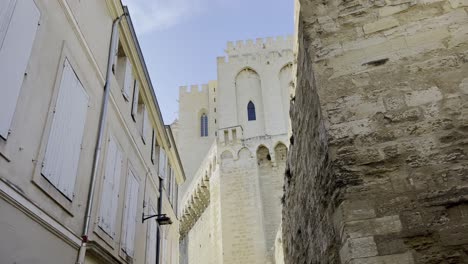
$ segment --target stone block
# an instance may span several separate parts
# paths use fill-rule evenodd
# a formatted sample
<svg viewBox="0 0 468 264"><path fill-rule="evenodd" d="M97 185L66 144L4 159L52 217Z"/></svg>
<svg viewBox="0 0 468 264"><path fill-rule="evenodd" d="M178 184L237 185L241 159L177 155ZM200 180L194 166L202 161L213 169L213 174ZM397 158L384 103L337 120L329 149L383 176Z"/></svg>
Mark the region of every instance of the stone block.
<svg viewBox="0 0 468 264"><path fill-rule="evenodd" d="M378 251L381 256L385 255L389 255L403 253L407 251L408 249L403 240L394 235L377 235L379 236L374 236L374 241L376 242Z"/></svg>
<svg viewBox="0 0 468 264"><path fill-rule="evenodd" d="M411 253L412 252L404 252L406 253L382 256L378 256L367 258L355 259L348 263L350 264L414 264L414 259Z"/></svg>
<svg viewBox="0 0 468 264"><path fill-rule="evenodd" d="M343 221L347 222L348 221L359 220L366 219L375 218L376 215L373 206L367 201L359 200L351 201L353 200L349 200L345 201L340 205L338 210L342 210L343 217Z"/></svg>
<svg viewBox="0 0 468 264"><path fill-rule="evenodd" d="M406 107L406 102L405 104L404 96L400 94L389 94L383 98L385 107L387 111L398 110L403 108Z"/></svg>
<svg viewBox="0 0 468 264"><path fill-rule="evenodd" d="M428 89L410 92L405 95L405 100L408 106L418 106L423 104L436 102L442 99L443 97L441 92L440 89L434 86Z"/></svg>
<svg viewBox="0 0 468 264"><path fill-rule="evenodd" d="M401 232L402 228L401 222L398 215L392 216L386 216L378 218L362 220L355 221L351 221L344 223L343 238L356 238L372 236L377 235L383 235Z"/></svg>
<svg viewBox="0 0 468 264"><path fill-rule="evenodd" d="M463 94L468 94L468 78L464 78L466 79L463 79L459 86L460 89Z"/></svg>
<svg viewBox="0 0 468 264"><path fill-rule="evenodd" d="M403 4L394 6L386 6L379 9L379 17L384 17L392 15L403 11L409 8L409 3L407 3Z"/></svg>
<svg viewBox="0 0 468 264"><path fill-rule="evenodd" d="M462 245L468 244L468 224L464 224L462 225L452 225L443 229L439 230L440 238L443 244L451 246Z"/></svg>
<svg viewBox="0 0 468 264"><path fill-rule="evenodd" d="M369 23L364 25L363 28L365 34L369 34L391 28L396 27L400 25L398 20L392 17L388 17L375 21L377 22Z"/></svg>
<svg viewBox="0 0 468 264"><path fill-rule="evenodd" d="M468 0L449 0L450 4L452 8L467 7L468 5Z"/></svg>
<svg viewBox="0 0 468 264"><path fill-rule="evenodd" d="M353 238L347 239L340 251L340 256L342 263L348 263L350 260L375 256L378 254L376 245L372 236L368 237L364 237L352 239Z"/></svg>

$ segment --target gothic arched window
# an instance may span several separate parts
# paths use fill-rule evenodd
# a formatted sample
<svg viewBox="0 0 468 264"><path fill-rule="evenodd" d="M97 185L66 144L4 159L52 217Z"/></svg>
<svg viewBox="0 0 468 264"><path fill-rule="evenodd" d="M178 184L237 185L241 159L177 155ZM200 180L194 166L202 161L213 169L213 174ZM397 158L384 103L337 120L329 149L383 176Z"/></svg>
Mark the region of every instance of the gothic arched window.
<svg viewBox="0 0 468 264"><path fill-rule="evenodd" d="M204 112L200 118L201 137L207 137L208 135L208 117Z"/></svg>
<svg viewBox="0 0 468 264"><path fill-rule="evenodd" d="M252 121L257 119L256 118L255 106L252 101L249 101L247 108L248 116L248 121Z"/></svg>

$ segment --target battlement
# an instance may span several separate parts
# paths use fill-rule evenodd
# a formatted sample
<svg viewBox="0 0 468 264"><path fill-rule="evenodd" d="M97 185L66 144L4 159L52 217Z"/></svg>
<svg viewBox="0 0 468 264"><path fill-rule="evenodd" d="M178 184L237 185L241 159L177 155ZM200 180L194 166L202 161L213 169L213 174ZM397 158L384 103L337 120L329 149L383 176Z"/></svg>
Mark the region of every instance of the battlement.
<svg viewBox="0 0 468 264"><path fill-rule="evenodd" d="M207 94L209 90L209 88L208 84L196 85L196 84L194 85L184 86L180 86L179 89L179 96L187 94L187 95L194 94Z"/></svg>
<svg viewBox="0 0 468 264"><path fill-rule="evenodd" d="M243 41L243 40L238 41L234 42L228 42L227 47L225 51L229 57L234 56L263 52L274 51L288 50L293 48L293 36L277 36L279 37L257 38L255 41L251 39Z"/></svg>
<svg viewBox="0 0 468 264"><path fill-rule="evenodd" d="M257 53L249 53L238 55L232 55L228 57L217 57L217 64L219 65L227 63L246 63L249 61L256 61L267 60L284 57L290 58L292 61L293 57L293 52L291 48L287 49L285 49L273 51L273 50L265 52Z"/></svg>

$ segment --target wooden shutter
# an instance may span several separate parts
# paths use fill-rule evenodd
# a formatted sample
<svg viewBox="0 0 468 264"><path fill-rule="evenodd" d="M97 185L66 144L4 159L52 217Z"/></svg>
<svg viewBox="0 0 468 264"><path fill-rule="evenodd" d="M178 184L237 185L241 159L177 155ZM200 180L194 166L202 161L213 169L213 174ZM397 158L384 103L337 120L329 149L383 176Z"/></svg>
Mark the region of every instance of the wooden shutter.
<svg viewBox="0 0 468 264"><path fill-rule="evenodd" d="M51 130L49 136L42 170L42 174L58 189L67 197L71 200L73 196L74 187L77 174L78 166L81 150L81 146L86 118L87 108L89 98L67 60L65 60L64 67L56 104L54 111Z"/></svg>
<svg viewBox="0 0 468 264"><path fill-rule="evenodd" d="M131 115L134 121L136 122L137 120L138 107L139 91L139 85L137 81L135 81L134 84L133 97L132 104Z"/></svg>
<svg viewBox="0 0 468 264"><path fill-rule="evenodd" d="M126 100L129 100L132 90L134 83L133 73L132 70L132 65L128 57L122 57L124 58L120 58L125 62L123 62L124 72L123 71L124 76L122 90L123 95Z"/></svg>
<svg viewBox="0 0 468 264"><path fill-rule="evenodd" d="M120 184L120 178L123 160L123 155L114 138L111 136L108 142L106 162L104 174L103 188L102 192L99 225L107 234L113 238L115 235L115 221L118 203L118 196Z"/></svg>
<svg viewBox="0 0 468 264"><path fill-rule="evenodd" d="M151 161L154 165L155 161L155 131L156 130L152 129L152 133L151 148L151 154L150 152Z"/></svg>
<svg viewBox="0 0 468 264"><path fill-rule="evenodd" d="M146 222L148 222L147 237L146 258L146 263L148 264L152 264L156 263L156 240L157 222L153 219L151 219ZM149 215L156 215L155 210L151 207L150 206Z"/></svg>
<svg viewBox="0 0 468 264"><path fill-rule="evenodd" d="M20 1L10 0L8 1L2 0L0 18L0 77L2 88L2 94L0 97L0 137L6 139L8 135L23 81L25 71L28 63L39 21L40 13L34 2L35 1Z"/></svg>
<svg viewBox="0 0 468 264"><path fill-rule="evenodd" d="M142 119L141 136L142 138L144 143L146 144L146 140L148 139L148 135L150 124L151 126L147 111L146 105L142 105Z"/></svg>
<svg viewBox="0 0 468 264"><path fill-rule="evenodd" d="M165 151L161 146L159 156L159 176L164 179L166 176L166 155Z"/></svg>
<svg viewBox="0 0 468 264"><path fill-rule="evenodd" d="M124 220L124 233L123 239L122 248L128 256L133 256L134 252L134 244L136 223L137 219L138 193L138 182L132 170L129 170L128 178L127 181L126 196Z"/></svg>

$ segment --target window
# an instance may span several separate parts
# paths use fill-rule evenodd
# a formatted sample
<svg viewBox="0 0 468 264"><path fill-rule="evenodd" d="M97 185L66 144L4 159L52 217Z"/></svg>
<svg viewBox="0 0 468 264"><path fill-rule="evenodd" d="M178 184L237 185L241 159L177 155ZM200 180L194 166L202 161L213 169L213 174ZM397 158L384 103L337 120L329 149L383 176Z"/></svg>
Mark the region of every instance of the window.
<svg viewBox="0 0 468 264"><path fill-rule="evenodd" d="M204 113L203 113L200 119L201 136L202 137L207 137L208 135L208 116Z"/></svg>
<svg viewBox="0 0 468 264"><path fill-rule="evenodd" d="M146 144L146 142L149 137L149 130L151 125L149 119L147 109L145 104L141 103L142 104L139 104L138 118L138 122L137 122L139 126L140 134L144 143Z"/></svg>
<svg viewBox="0 0 468 264"><path fill-rule="evenodd" d="M165 151L163 148L160 148L159 159L159 176L164 179L166 176L166 169L167 159Z"/></svg>
<svg viewBox="0 0 468 264"><path fill-rule="evenodd" d="M139 86L138 82L135 81L134 83L133 92L132 105L131 114L132 118L134 121L135 123L137 120L137 116L139 100Z"/></svg>
<svg viewBox="0 0 468 264"><path fill-rule="evenodd" d="M248 114L248 121L252 121L256 120L256 117L255 106L252 101L249 101L247 108Z"/></svg>
<svg viewBox="0 0 468 264"><path fill-rule="evenodd" d="M85 125L88 102L89 98L69 62L65 60L57 99L53 115L52 123L41 172L43 176L70 200L73 200L73 193L81 150L81 146Z"/></svg>
<svg viewBox="0 0 468 264"><path fill-rule="evenodd" d="M153 128L152 133L151 149L150 158L151 156L151 161L154 165L155 163L155 158L156 138L155 131Z"/></svg>
<svg viewBox="0 0 468 264"><path fill-rule="evenodd" d="M155 221L147 221L148 223L147 232L146 263L147 264L152 264L156 263L156 249L155 251L156 246L156 242L157 222ZM150 206L149 215L154 215L157 213L156 212L152 206Z"/></svg>
<svg viewBox="0 0 468 264"><path fill-rule="evenodd" d="M135 80L133 76L132 69L132 65L129 58L124 55L122 50L121 51L121 47L119 50L119 54L123 54L123 55L119 56L118 55L117 64L117 81L118 81L122 91L125 100L128 101L130 100L131 92L132 92Z"/></svg>
<svg viewBox="0 0 468 264"><path fill-rule="evenodd" d="M2 0L0 3L0 79L2 83L2 94L0 97L0 137L6 140L8 136L9 132L23 80L25 71L28 63L39 21L40 13L33 1Z"/></svg>
<svg viewBox="0 0 468 264"><path fill-rule="evenodd" d="M135 225L137 221L138 192L139 186L137 179L135 175L131 169L128 172L127 184L126 189L126 197L125 202L123 222L122 239L122 249L128 256L132 257L134 254Z"/></svg>
<svg viewBox="0 0 468 264"><path fill-rule="evenodd" d="M99 221L99 227L111 237L115 238L115 222L117 210L120 181L121 172L123 161L123 156L122 152L113 136L110 136L108 140L106 160L103 183L103 187L100 206Z"/></svg>

